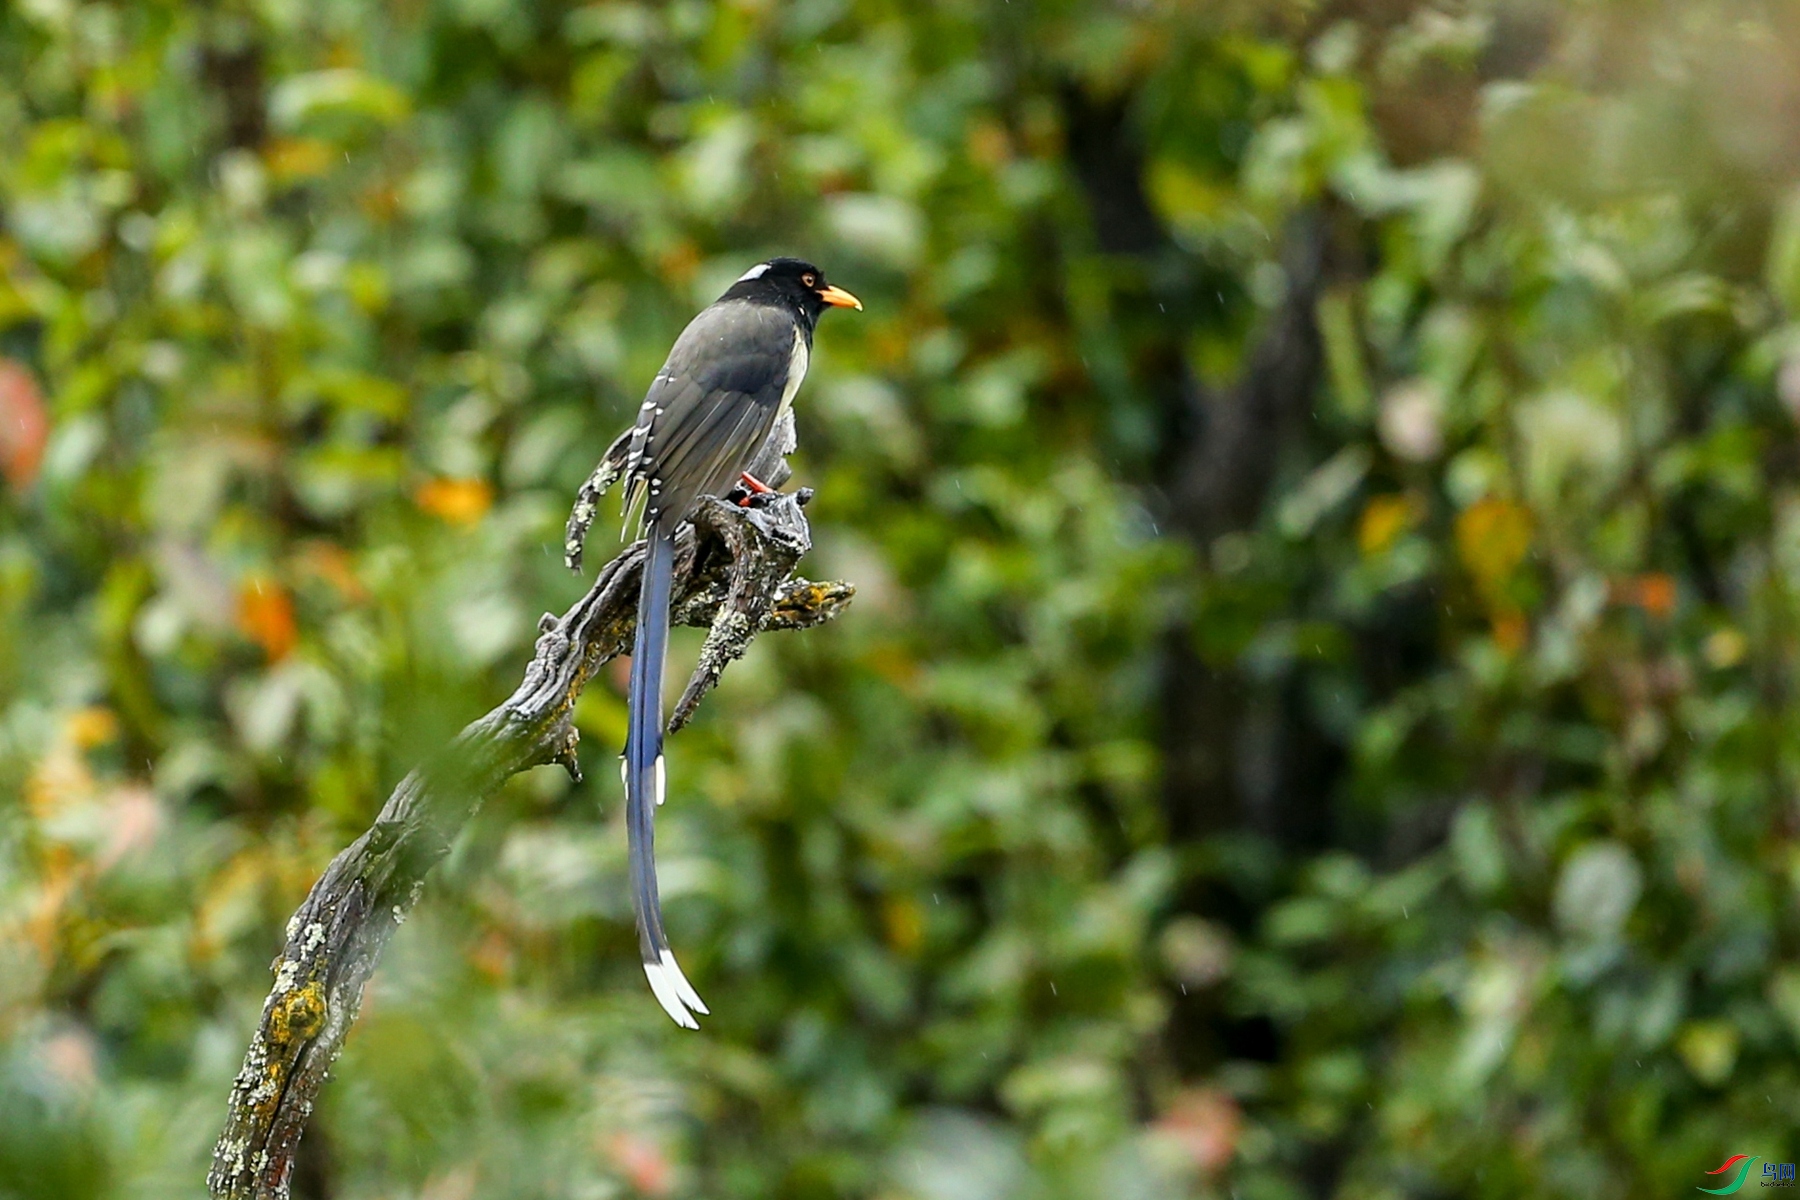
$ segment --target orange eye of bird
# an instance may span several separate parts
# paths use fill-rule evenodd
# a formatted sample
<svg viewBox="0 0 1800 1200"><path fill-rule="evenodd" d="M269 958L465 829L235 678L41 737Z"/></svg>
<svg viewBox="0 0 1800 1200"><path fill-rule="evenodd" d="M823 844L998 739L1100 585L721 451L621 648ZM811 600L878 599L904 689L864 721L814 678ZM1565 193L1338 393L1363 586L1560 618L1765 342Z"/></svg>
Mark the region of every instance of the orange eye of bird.
<svg viewBox="0 0 1800 1200"><path fill-rule="evenodd" d="M808 273L802 276L804 285L810 288L815 286L817 281L816 276L810 273Z"/></svg>

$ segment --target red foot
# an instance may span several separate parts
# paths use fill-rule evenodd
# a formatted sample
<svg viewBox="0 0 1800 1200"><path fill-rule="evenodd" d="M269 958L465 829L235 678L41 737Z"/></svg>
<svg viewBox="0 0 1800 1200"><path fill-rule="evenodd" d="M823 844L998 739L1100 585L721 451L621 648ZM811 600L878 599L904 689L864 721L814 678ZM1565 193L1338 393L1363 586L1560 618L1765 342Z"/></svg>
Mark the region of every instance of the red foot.
<svg viewBox="0 0 1800 1200"><path fill-rule="evenodd" d="M749 490L752 495L745 497L739 501L739 506L748 508L751 504L753 495L762 494L772 494L774 490L747 472L742 472L739 479Z"/></svg>

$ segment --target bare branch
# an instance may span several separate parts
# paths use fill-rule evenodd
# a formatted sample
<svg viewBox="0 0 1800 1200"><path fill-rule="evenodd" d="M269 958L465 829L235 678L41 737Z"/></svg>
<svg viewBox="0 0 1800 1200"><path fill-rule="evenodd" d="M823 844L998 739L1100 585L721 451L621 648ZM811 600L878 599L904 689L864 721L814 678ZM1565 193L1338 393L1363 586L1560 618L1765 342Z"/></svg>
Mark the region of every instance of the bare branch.
<svg viewBox="0 0 1800 1200"><path fill-rule="evenodd" d="M637 542L606 565L587 594L561 617L546 614L523 680L510 699L463 730L448 748L401 780L371 827L333 860L290 921L271 992L231 1094L227 1122L216 1146L208 1187L218 1200L286 1200L296 1149L323 1083L357 1015L364 987L389 936L408 914L431 870L481 803L516 772L558 762L579 780L572 710L586 682L600 665L630 648L644 548ZM726 666L765 628L808 629L837 615L855 592L849 583L816 584L790 574L810 545L803 490L748 509L710 500L677 537L674 619L710 628L702 656L675 716L683 724Z"/></svg>

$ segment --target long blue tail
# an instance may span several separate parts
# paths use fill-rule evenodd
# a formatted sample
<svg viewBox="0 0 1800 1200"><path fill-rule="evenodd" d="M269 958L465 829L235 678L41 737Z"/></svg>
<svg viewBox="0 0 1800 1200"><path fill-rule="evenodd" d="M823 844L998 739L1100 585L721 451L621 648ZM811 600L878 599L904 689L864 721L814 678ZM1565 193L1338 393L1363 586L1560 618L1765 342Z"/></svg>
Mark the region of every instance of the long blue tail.
<svg viewBox="0 0 1800 1200"><path fill-rule="evenodd" d="M629 724L622 771L626 790L630 873L643 965L654 995L671 1018L682 1027L698 1029L693 1012L705 1014L709 1011L682 973L670 949L662 921L654 855L654 815L664 798L662 680L668 637L674 552L673 531L653 521L646 530L646 548L629 687Z"/></svg>

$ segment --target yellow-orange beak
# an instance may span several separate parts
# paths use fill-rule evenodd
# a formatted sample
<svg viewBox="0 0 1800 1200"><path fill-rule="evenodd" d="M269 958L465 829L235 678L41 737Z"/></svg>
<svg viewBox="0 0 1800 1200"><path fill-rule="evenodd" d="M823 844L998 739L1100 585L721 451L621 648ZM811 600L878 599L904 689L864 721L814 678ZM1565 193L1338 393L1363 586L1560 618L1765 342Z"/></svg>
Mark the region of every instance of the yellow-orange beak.
<svg viewBox="0 0 1800 1200"><path fill-rule="evenodd" d="M817 293L826 304L838 307L852 307L859 311L863 310L863 305L854 295L836 286L828 286Z"/></svg>

